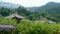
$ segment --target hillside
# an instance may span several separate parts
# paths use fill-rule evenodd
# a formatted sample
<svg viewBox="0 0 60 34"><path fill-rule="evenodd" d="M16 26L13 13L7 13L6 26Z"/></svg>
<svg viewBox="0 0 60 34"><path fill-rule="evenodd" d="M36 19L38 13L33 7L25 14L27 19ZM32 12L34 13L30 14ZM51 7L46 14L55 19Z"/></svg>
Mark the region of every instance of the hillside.
<svg viewBox="0 0 60 34"><path fill-rule="evenodd" d="M18 14L24 16L25 16L30 20L36 20L40 19L40 16L42 16L50 20L56 21L60 21L60 3L50 2L43 6L39 7L30 7L26 8L22 6L20 6L16 4L7 3L3 2L0 2L1 5L0 8L1 6L5 8L1 8L0 10L0 14L4 16L6 16L10 14L15 13L15 11L17 11ZM12 9L16 8L16 10L15 10ZM6 8L10 8L10 9L6 9ZM31 10L26 10L29 9ZM11 8L12 10L10 10ZM7 6L5 6L5 5L6 5Z"/></svg>
<svg viewBox="0 0 60 34"><path fill-rule="evenodd" d="M39 13L43 11L46 12L47 12L51 15L55 16L56 17L60 17L60 3L50 2L45 5L40 7L37 7L37 9L33 7L30 9L29 7L30 11L31 9L35 9L36 10L32 10Z"/></svg>
<svg viewBox="0 0 60 34"><path fill-rule="evenodd" d="M32 9L34 13L34 12L40 15L40 14L43 15L44 17L47 17L48 19L54 20L54 21L60 21L60 3L56 3L56 2L49 2L47 4L43 5L43 6L37 7L35 8L35 7L32 7L32 8L31 7L29 8L31 10ZM31 9L30 8L31 8ZM35 10L34 10L35 9Z"/></svg>

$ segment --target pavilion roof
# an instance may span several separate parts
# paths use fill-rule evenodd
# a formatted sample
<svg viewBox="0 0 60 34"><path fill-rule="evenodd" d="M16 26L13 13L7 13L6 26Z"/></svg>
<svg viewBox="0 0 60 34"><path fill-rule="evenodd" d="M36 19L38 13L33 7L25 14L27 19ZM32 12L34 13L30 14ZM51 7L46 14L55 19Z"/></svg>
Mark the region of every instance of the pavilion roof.
<svg viewBox="0 0 60 34"><path fill-rule="evenodd" d="M14 29L17 28L13 25L1 24L0 25L0 29Z"/></svg>
<svg viewBox="0 0 60 34"><path fill-rule="evenodd" d="M11 15L4 17L7 18L11 18L15 17L20 18L26 18L17 14L11 14Z"/></svg>

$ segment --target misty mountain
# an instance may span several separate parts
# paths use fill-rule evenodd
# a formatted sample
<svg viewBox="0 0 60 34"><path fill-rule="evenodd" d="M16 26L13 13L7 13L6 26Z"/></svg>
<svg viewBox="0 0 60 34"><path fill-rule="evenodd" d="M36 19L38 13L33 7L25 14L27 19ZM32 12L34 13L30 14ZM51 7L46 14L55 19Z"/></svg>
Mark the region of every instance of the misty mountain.
<svg viewBox="0 0 60 34"><path fill-rule="evenodd" d="M46 5L40 7L37 7L37 9L33 7L31 9L35 9L35 10L33 10L34 12L40 13L40 12L48 12L51 15L55 16L55 17L59 17L60 18L60 3L56 3L56 2L49 2L49 3L47 3ZM30 9L30 8L29 9Z"/></svg>
<svg viewBox="0 0 60 34"><path fill-rule="evenodd" d="M4 7L5 8L13 8L11 9L16 8L20 6L19 4L15 4L6 2L0 2L0 8Z"/></svg>
<svg viewBox="0 0 60 34"><path fill-rule="evenodd" d="M27 9L31 10L33 12L37 9L39 8L37 7L28 7Z"/></svg>

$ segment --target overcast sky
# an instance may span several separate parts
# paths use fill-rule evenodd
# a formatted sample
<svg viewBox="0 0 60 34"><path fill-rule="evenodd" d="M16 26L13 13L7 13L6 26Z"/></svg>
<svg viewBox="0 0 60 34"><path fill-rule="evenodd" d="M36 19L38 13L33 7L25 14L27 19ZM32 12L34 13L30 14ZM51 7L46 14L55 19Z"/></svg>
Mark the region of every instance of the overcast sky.
<svg viewBox="0 0 60 34"><path fill-rule="evenodd" d="M38 6L36 7L44 5L49 2L60 2L60 0L0 0L1 1L13 3L23 5L21 6L29 7Z"/></svg>

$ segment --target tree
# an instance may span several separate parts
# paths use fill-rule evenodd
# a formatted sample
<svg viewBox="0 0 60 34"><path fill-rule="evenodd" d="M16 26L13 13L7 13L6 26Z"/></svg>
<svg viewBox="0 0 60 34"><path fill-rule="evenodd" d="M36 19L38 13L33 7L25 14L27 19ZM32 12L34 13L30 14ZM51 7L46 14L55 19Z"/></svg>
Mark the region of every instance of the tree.
<svg viewBox="0 0 60 34"><path fill-rule="evenodd" d="M2 16L6 16L13 13L13 10L11 10L6 8L2 8L0 9L0 13Z"/></svg>

